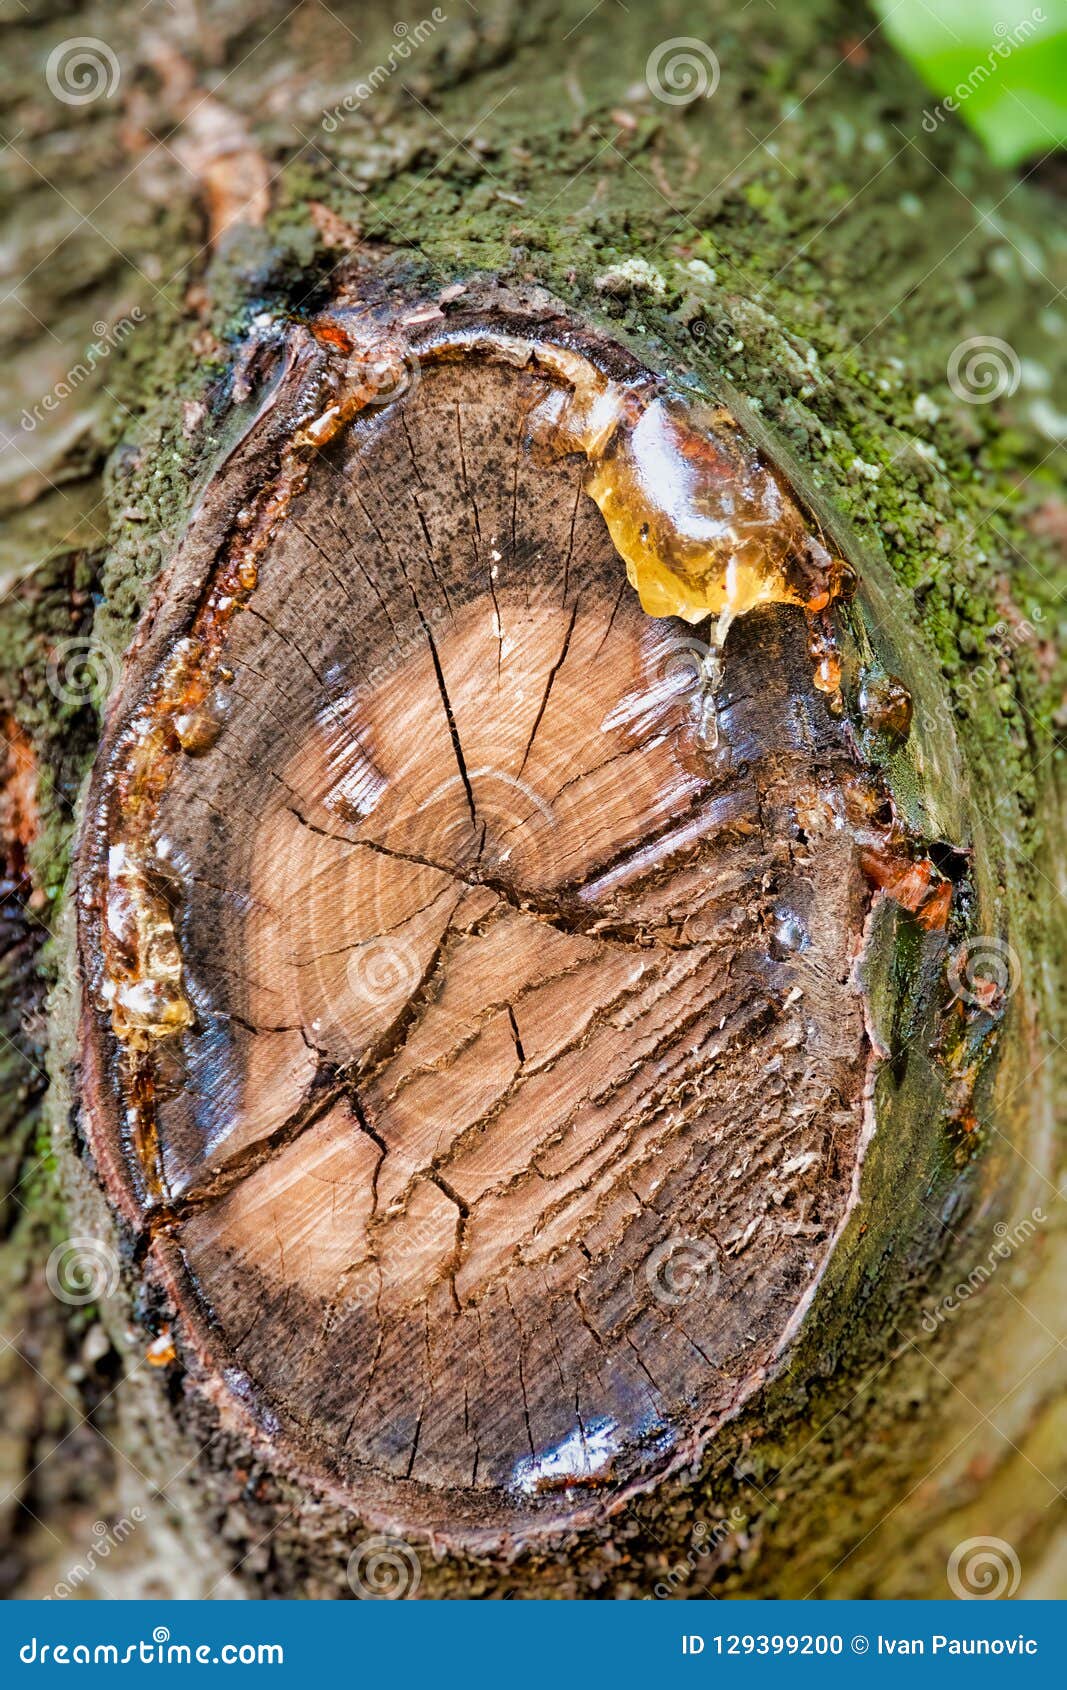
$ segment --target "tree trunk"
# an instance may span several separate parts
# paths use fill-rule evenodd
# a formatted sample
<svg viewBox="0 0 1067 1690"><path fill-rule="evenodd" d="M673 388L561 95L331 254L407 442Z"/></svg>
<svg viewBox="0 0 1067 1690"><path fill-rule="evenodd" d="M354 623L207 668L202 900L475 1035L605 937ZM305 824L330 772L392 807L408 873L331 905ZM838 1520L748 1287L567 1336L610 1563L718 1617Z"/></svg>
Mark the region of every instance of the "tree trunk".
<svg viewBox="0 0 1067 1690"><path fill-rule="evenodd" d="M6 1581L23 1594L930 1596L983 1580L1019 1595L1062 1595L1062 1210L1053 1132L1060 1067L1060 611L1066 525L1055 465L1065 423L1053 407L1064 249L1045 188L997 173L960 128L922 129L923 93L870 22L831 2L775 10L501 4L412 22L388 7L252 8L236 0L196 16L105 7L12 30L8 506L0 696L6 726L3 1087Z"/></svg>

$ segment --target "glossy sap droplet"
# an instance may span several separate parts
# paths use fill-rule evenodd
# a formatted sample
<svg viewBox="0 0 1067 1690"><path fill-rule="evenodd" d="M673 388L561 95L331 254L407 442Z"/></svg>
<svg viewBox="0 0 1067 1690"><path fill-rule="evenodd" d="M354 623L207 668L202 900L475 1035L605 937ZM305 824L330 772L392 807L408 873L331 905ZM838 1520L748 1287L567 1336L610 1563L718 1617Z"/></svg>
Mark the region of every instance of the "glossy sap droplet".
<svg viewBox="0 0 1067 1690"><path fill-rule="evenodd" d="M837 656L833 654L827 654L820 659L817 665L814 676L814 684L817 689L827 694L834 694L839 690L841 679L841 664Z"/></svg>
<svg viewBox="0 0 1067 1690"><path fill-rule="evenodd" d="M696 429L681 403L658 397L638 407L627 407L599 455L593 451L587 490L599 507L646 613L659 617L674 615L691 622L728 612L735 618L763 603L826 604L835 594L835 562L808 530L795 505L774 473L730 424L715 435Z"/></svg>
<svg viewBox="0 0 1067 1690"><path fill-rule="evenodd" d="M861 684L858 700L859 708L865 723L872 732L882 733L895 740L905 740L910 730L912 715L912 698L910 692L896 676L868 673Z"/></svg>
<svg viewBox="0 0 1067 1690"><path fill-rule="evenodd" d="M149 1365L156 1367L163 1367L168 1365L176 1359L176 1351L172 1336L169 1328L165 1328L148 1346L145 1353L145 1358Z"/></svg>
<svg viewBox="0 0 1067 1690"><path fill-rule="evenodd" d="M149 851L120 842L109 849L104 911L110 965L104 981L104 996L116 1035L134 1045L182 1031L193 1022L193 1012L182 987L182 960L166 894L161 862Z"/></svg>
<svg viewBox="0 0 1067 1690"><path fill-rule="evenodd" d="M182 749L189 755L202 755L212 748L218 739L224 720L229 696L217 686L197 708L177 714L173 719L173 726Z"/></svg>
<svg viewBox="0 0 1067 1690"><path fill-rule="evenodd" d="M740 431L734 418L724 407L699 413L677 396L657 391L647 378L628 385L611 381L578 353L537 342L535 358L571 391L550 395L533 418L534 428L551 437L557 449L583 452L590 467L585 489L598 505L644 610L655 617L677 616L691 623L727 613L734 618L764 603L796 604L811 610L824 608L842 592L848 566L829 553L812 531L784 482Z"/></svg>

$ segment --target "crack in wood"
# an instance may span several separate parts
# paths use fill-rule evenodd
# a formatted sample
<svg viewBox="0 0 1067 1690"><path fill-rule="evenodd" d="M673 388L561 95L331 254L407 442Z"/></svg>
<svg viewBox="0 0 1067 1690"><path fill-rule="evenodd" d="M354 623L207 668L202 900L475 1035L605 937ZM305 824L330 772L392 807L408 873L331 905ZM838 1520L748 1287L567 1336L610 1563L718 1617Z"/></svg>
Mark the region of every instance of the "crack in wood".
<svg viewBox="0 0 1067 1690"><path fill-rule="evenodd" d="M368 420L333 348L358 329L337 311L296 334L293 374L273 412L227 467L152 614L96 777L83 862L86 975L98 986L104 971L91 952L106 924L106 849L115 826L169 843L184 983L197 1023L142 1053L153 1168L137 1169L123 1112L124 1060L100 1003L90 1009L92 1142L110 1195L135 1222L140 1270L173 1301L195 1379L245 1379L241 1404L287 1464L408 1525L472 1543L604 1517L610 1499L689 1460L774 1361L799 1300L813 1291L854 1196L869 1042L849 971L870 902L846 788L856 765L849 734L813 688L801 610L755 612L731 632L713 747L701 742L699 701L678 678L692 627L641 613L608 533L633 560L650 538L591 487L611 442L625 484L641 420L681 429L675 403L618 347L600 372L596 339L579 326L554 345L509 323L425 341L419 387ZM227 707L217 739L194 758L172 741L159 667L192 627L204 638L179 678L196 703L225 657ZM715 1250L717 1294L678 1300L654 1261L676 1239ZM780 481L734 434L692 445L694 464L719 451L747 497ZM783 597L799 605L817 598L819 557L781 555ZM594 439L592 401L600 396L605 439Z"/></svg>

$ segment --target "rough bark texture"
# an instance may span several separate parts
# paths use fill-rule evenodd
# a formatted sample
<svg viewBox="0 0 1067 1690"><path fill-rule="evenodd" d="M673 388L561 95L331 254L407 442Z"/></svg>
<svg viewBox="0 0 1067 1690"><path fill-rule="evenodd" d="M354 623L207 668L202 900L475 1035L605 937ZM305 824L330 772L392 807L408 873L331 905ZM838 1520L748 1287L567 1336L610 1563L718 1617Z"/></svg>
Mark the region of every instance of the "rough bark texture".
<svg viewBox="0 0 1067 1690"><path fill-rule="evenodd" d="M689 623L643 612L559 419L569 391L548 377L553 347L581 331L548 305L491 309L466 288L449 313L409 303L406 315L441 324L417 345L418 388L366 405L365 361L356 358L351 422L320 448L315 423L298 426L298 459L277 441L339 361L315 339L363 323L371 275L354 274L355 313L328 315L281 355L290 369L203 504L124 674L89 794L78 874L84 980L82 1091L89 1152L172 1312L174 1363L213 1388L232 1376L271 1448L376 1522L489 1552L595 1521L699 1455L712 1431L761 1385L812 1293L855 1197L871 1046L851 972L873 894L864 865L923 884L923 870L875 819L886 798L861 776L839 699L816 690L800 607L753 609L733 630L710 681ZM724 447L682 430L719 496L737 436L719 416ZM641 433L625 423L610 478L621 526ZM774 521L806 559L814 542L762 468ZM611 389L623 413L642 393L633 369ZM271 514L270 540L259 545L258 499ZM623 349L606 341L597 352L619 371ZM331 426L346 389L327 387Z"/></svg>
<svg viewBox="0 0 1067 1690"><path fill-rule="evenodd" d="M384 249L402 285L430 292L483 272L544 288L664 373L728 403L790 477L857 569L862 590L845 642L860 667L904 676L916 702L910 747L856 729L902 815L958 890L949 938L915 918L916 897L877 902L867 989L878 1066L860 1200L787 1362L716 1436L701 1462L591 1529L501 1563L422 1552L420 1595L941 1595L949 1551L975 1535L1005 1538L1022 1562L1021 1595L1062 1594L1062 1245L1053 1143L1062 931L1058 739L1064 687L1059 620L1065 528L1054 450L1065 427L1052 402L1064 243L1042 189L995 173L961 130L921 133L922 91L850 6L627 10L525 4L441 21L399 60L390 9L209 7L194 21L107 9L20 22L12 33L12 293L3 306L16 394L6 485L12 510L0 663L10 751L5 790L5 1118L4 1371L13 1396L4 1449L11 1577L42 1593L87 1555L92 1518L145 1510L124 1569L117 1549L96 1586L128 1595L154 1576L166 1591L349 1594L345 1563L367 1528L275 1475L250 1443L182 1389L180 1374L143 1364L162 1306L133 1258L107 1287L106 1326L51 1297L43 1272L52 1244L111 1226L78 1120L68 867L78 789L97 747L99 711L150 592L212 472L250 420L256 318L303 316L328 296L337 262ZM111 42L122 64L118 88L78 107L55 99L44 74L50 51L75 32ZM649 93L645 64L660 41L703 35L722 64L714 97L672 106ZM966 404L945 382L953 348L975 335L998 335L1023 359L1020 383L991 405ZM1004 990L943 997L935 987L977 934L1011 947ZM91 638L95 688L64 668ZM956 1313L940 1299L990 1262ZM336 110L373 73L373 96ZM210 1503L194 1482L198 1463L211 1469ZM50 1079L48 1131L40 1116L45 1065ZM84 364L91 334L108 349ZM54 987L46 1030L41 981Z"/></svg>

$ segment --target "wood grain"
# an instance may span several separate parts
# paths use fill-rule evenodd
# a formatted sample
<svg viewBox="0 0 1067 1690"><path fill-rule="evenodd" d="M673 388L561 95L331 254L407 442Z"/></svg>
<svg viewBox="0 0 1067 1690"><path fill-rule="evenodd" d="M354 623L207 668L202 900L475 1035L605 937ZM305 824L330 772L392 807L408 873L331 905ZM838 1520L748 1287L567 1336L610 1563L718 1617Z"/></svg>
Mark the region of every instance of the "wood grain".
<svg viewBox="0 0 1067 1690"><path fill-rule="evenodd" d="M484 1550L597 1518L692 1456L780 1361L855 1197L869 1044L851 971L871 894L860 857L871 841L870 797L842 727L813 686L804 616L783 606L753 612L730 631L713 745L705 735L699 639L692 626L643 614L584 482L584 462L532 444L527 421L547 388L540 370L458 359L428 365L404 397L362 411L312 458L225 638L224 679L195 710L157 810L156 847L194 1019L152 1056L152 1143L133 1142L122 1105L131 1078L99 998L85 1021L90 1138L115 1202L141 1231L146 1283L163 1287L186 1370L231 1414L251 1420L283 1469L309 1478L373 1521ZM83 960L97 979L100 909L90 893L114 800L103 777L84 843ZM174 643L193 596L179 571L149 621L148 657ZM112 746L123 746L122 701L110 725Z"/></svg>

